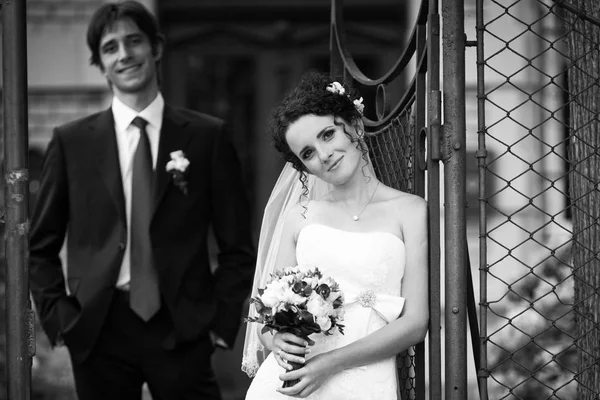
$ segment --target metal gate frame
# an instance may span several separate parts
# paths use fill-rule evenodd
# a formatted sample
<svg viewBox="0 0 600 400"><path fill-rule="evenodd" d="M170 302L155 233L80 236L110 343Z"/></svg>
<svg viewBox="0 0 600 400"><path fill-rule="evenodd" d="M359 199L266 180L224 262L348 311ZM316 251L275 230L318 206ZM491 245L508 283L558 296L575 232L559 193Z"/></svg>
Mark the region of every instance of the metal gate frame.
<svg viewBox="0 0 600 400"><path fill-rule="evenodd" d="M374 163L380 179L386 184L427 198L429 215L429 286L430 320L427 345L429 384L428 399L442 399L442 388L440 238L440 161L444 162L445 234L445 360L452 360L445 370L445 398L449 400L463 400L467 398L466 356L467 296L469 283L472 295L472 282L467 279L469 270L466 244L465 122L464 5L462 1L442 0L443 36L444 75L443 96L440 87L440 5L438 0L424 0L420 3L416 23L404 49L392 68L380 77L374 79L366 76L356 64L349 51L344 37L343 0L332 0L330 55L331 74L376 90L375 106L377 119L364 119ZM399 371L401 391L400 399L425 399L425 343L416 346L414 356L400 356ZM400 102L391 105L387 95L387 87L399 78L409 82ZM415 59L414 76L405 76L411 59ZM406 365L414 366L414 375L407 381ZM470 310L477 329L474 302ZM406 115L413 117L407 132ZM444 118L442 127L442 96ZM377 159L382 159L383 165L378 164ZM405 147L411 148L407 155Z"/></svg>
<svg viewBox="0 0 600 400"><path fill-rule="evenodd" d="M416 23L410 38L394 66L379 78L367 77L355 63L345 42L341 0L332 0L331 31L331 73L335 76L343 75L345 79L377 90L376 104L377 120L365 119L365 125L375 143L392 130L396 137L381 139L388 142L405 140L406 132L397 128L403 124L398 121L409 108L416 114L409 135L414 144L409 163L394 162L393 156L385 154L391 167L379 169L381 178L386 184L427 198L429 209L429 286L430 320L427 345L429 387L425 394L425 369L419 366L424 360L425 345L417 346L414 362L418 372L412 385L399 396L403 399L442 399L442 389L447 400L465 400L468 396L467 373L467 320L470 331L480 399L488 400L487 387L486 316L483 307L478 321L467 243L466 222L466 126L465 103L465 46L477 46L479 56L483 50L483 35L478 13L477 41L468 42L465 37L464 1L448 0L421 0ZM440 171L440 161L444 166L444 328L444 355L441 344L441 294ZM407 78L410 82L401 100L395 105L387 104L386 87L399 77L405 76L406 68L413 56L415 60L415 74ZM412 172L410 184L390 176L389 168L408 168ZM485 150L481 145L476 154L479 163L480 185L485 185ZM376 143L374 152L402 152L389 144L382 149ZM481 297L485 291L486 267L480 267ZM480 132L485 130L484 108L479 108ZM480 208L480 228L485 232L485 210ZM480 244L480 260L485 260L486 248L484 238ZM483 82L483 70L479 67L477 78ZM477 9L482 9L484 0L477 0ZM445 364L444 381L442 386L442 360ZM443 20L442 43L440 36L440 21ZM443 61L439 57L442 49ZM442 84L440 71L444 77Z"/></svg>

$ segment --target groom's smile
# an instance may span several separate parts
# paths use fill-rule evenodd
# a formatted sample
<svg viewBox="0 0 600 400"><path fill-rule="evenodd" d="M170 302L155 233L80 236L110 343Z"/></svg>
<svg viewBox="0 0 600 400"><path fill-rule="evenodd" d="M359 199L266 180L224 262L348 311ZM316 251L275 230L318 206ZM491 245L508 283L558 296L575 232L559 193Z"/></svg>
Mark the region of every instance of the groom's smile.
<svg viewBox="0 0 600 400"><path fill-rule="evenodd" d="M137 64L135 65L129 66L121 69L116 71L121 74L125 74L129 73L129 74L137 72L141 67L141 64Z"/></svg>

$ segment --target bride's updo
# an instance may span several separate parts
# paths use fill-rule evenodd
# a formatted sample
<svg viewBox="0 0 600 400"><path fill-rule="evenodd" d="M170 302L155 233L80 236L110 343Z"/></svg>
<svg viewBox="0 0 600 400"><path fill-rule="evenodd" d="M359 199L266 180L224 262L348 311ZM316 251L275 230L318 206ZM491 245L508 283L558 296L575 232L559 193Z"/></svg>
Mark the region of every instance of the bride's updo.
<svg viewBox="0 0 600 400"><path fill-rule="evenodd" d="M333 115L335 125L341 125L340 118L350 124L362 119L362 106L358 107L355 103L360 97L354 89L345 83L333 86L334 81L342 83L343 79L336 79L315 71L311 71L303 75L298 85L286 95L282 102L274 109L271 120L270 127L274 146L282 155L286 162L290 162L295 169L304 173L306 170L301 160L291 150L286 139L288 127L301 117L307 115L324 116ZM352 137L344 127L344 131L350 138L355 143L357 139Z"/></svg>

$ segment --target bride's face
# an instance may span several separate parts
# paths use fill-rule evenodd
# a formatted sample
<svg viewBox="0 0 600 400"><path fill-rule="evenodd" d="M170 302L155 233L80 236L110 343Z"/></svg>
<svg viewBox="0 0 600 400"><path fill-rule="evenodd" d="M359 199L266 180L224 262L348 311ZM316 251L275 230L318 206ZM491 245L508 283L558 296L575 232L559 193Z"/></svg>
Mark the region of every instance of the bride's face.
<svg viewBox="0 0 600 400"><path fill-rule="evenodd" d="M349 180L360 168L362 153L355 142L351 141L348 134L355 138L357 134L356 129L339 119L335 122L333 116L304 115L290 125L286 134L286 140L291 150L303 163L309 172L329 183L336 184L341 184Z"/></svg>

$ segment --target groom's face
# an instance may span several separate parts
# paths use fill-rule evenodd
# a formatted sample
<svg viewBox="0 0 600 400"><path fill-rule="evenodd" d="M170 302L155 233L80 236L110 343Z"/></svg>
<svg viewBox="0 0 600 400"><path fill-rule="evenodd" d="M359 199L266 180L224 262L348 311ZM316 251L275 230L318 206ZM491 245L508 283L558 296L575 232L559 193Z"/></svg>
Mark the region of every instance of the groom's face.
<svg viewBox="0 0 600 400"><path fill-rule="evenodd" d="M145 92L157 85L156 64L162 53L162 45L160 44L153 50L149 38L130 18L117 21L106 29L100 42L100 52L101 70L111 85L115 94L124 93L132 94Z"/></svg>

